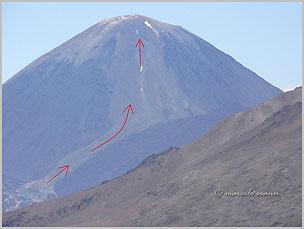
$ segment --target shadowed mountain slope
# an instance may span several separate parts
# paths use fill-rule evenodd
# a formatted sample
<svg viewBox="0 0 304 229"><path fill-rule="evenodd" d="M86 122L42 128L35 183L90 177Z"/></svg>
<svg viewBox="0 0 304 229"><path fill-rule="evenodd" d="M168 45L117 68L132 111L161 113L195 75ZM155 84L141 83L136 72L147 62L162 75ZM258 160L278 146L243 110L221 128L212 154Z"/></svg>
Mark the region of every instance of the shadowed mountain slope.
<svg viewBox="0 0 304 229"><path fill-rule="evenodd" d="M4 214L3 223L7 226L180 226L301 226L301 152L302 114L301 87L292 91L285 93L249 111L236 114L226 119L195 143L179 148L172 148L162 154L150 156L130 172L109 182L83 192L72 195L68 197L32 205L26 208ZM250 191L254 192L254 196L231 196L229 193ZM216 190L223 190L224 194L220 197L215 195ZM273 196L257 195L261 192L273 193Z"/></svg>

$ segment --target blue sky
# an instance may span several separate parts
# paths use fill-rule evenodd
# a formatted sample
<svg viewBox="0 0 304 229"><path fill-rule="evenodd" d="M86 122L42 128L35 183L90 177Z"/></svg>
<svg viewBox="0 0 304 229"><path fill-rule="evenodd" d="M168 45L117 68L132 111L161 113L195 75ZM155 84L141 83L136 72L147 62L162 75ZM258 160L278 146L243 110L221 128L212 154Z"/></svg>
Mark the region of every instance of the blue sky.
<svg viewBox="0 0 304 229"><path fill-rule="evenodd" d="M284 90L291 89L302 84L301 74L302 52L301 33L301 3L3 3L3 33L2 54L3 60L2 81L4 82L40 56L51 50L104 18L132 14L142 14L164 22L180 25L209 42L235 59L274 85Z"/></svg>

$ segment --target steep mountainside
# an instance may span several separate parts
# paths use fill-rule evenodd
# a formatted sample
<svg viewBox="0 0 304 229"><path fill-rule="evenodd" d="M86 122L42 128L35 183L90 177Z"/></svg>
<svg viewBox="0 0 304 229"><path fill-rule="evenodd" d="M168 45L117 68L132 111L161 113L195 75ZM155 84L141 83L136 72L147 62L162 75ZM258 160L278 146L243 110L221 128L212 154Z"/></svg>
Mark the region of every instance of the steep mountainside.
<svg viewBox="0 0 304 229"><path fill-rule="evenodd" d="M11 226L186 226L301 226L301 152L302 114L301 87L296 90L283 94L247 112L236 114L224 120L199 141L181 148L172 148L161 154L151 156L142 162L137 168L118 178L89 190L60 199L48 201L30 206L26 208L4 214L4 225ZM252 193L241 196L240 192Z"/></svg>
<svg viewBox="0 0 304 229"><path fill-rule="evenodd" d="M63 164L72 163L69 171L77 173L77 168L90 160L94 160L94 155L87 154L92 147L118 130L122 122L122 112L128 104L133 104L134 114L130 115L127 126L117 140L123 140L130 135L141 132L154 125L209 114L232 104L241 109L251 107L281 93L280 91L227 55L200 38L180 27L162 23L147 17L138 15L131 15L101 21L38 59L17 74L3 85L3 160L4 182L4 209L12 209L22 206L27 201L38 201L57 196L60 191L55 187L61 176L49 186L45 186L45 179L57 172L57 168ZM139 67L139 51L135 46L139 37L143 41L142 56L142 68ZM119 168L124 173L132 165L127 163ZM149 146L142 151L153 152L153 148ZM162 147L170 147L169 143ZM69 192L79 191L75 189Z"/></svg>

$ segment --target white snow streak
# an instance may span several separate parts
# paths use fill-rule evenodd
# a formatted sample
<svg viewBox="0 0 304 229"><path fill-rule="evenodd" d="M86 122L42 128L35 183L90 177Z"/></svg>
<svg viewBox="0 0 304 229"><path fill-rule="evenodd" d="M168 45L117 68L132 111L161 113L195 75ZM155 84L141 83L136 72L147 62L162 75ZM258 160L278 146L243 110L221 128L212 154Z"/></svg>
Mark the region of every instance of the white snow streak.
<svg viewBox="0 0 304 229"><path fill-rule="evenodd" d="M144 23L146 26L151 28L152 30L152 28L151 24L147 21L144 22Z"/></svg>

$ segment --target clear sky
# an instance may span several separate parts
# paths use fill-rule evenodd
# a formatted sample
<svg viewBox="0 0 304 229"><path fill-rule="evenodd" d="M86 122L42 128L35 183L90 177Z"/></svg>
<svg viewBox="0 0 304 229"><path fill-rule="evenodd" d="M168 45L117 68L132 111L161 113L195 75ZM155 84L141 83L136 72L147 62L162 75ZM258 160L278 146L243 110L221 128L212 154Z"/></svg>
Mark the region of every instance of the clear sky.
<svg viewBox="0 0 304 229"><path fill-rule="evenodd" d="M284 90L291 89L302 84L301 69L302 60L301 54L302 50L301 35L301 3L296 3L3 3L3 36L2 51L3 63L2 80L4 82L40 56L66 41L104 18L110 18L116 16L132 14L142 14L153 18L157 20L181 26L199 36L233 57L238 61L274 85Z"/></svg>

